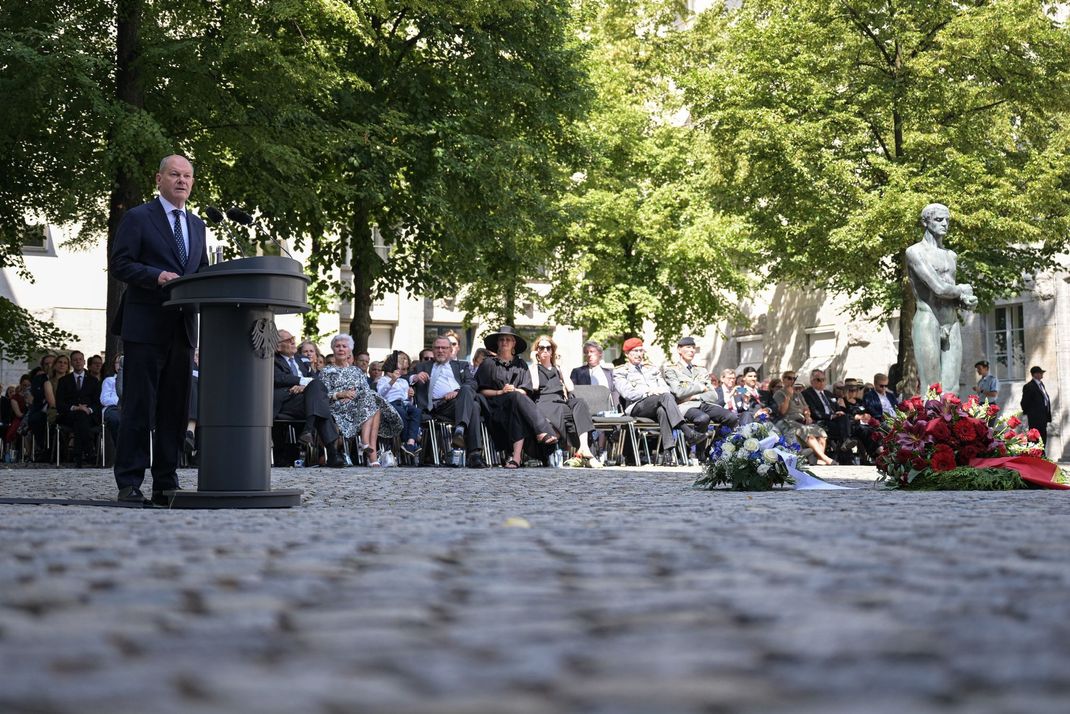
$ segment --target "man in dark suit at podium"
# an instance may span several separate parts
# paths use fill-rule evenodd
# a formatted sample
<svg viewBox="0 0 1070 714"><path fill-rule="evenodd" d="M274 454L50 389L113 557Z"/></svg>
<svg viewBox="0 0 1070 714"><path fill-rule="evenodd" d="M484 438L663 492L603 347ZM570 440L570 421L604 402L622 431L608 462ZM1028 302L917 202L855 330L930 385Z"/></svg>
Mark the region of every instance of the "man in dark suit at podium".
<svg viewBox="0 0 1070 714"><path fill-rule="evenodd" d="M81 468L88 457L91 459L93 427L101 423L101 407L100 403L101 383L85 369L86 361L83 353L76 350L70 353L71 371L58 381L56 393L57 423L71 429L74 435L74 456L77 469Z"/></svg>
<svg viewBox="0 0 1070 714"><path fill-rule="evenodd" d="M178 488L177 469L186 429L193 349L197 342L196 311L162 307L170 292L163 287L176 278L194 273L208 265L204 222L185 207L194 182L192 164L183 156L171 155L162 160L155 178L159 197L127 211L120 222L109 258L109 271L127 286L111 329L123 339L124 361L124 392L114 471L119 490L118 499L125 502L144 502L141 488L146 468L150 467L149 447L150 429L155 428L155 445L152 461L152 503L167 505L162 491Z"/></svg>
<svg viewBox="0 0 1070 714"><path fill-rule="evenodd" d="M279 346L274 358L273 387L273 419L304 420L305 425L297 440L304 444L311 444L318 433L325 447L327 467L340 468L345 466L345 461L338 453L335 443L339 435L331 412L327 392L323 383L311 373L311 365L306 358L297 356L297 345L295 337L286 330L279 330Z"/></svg>

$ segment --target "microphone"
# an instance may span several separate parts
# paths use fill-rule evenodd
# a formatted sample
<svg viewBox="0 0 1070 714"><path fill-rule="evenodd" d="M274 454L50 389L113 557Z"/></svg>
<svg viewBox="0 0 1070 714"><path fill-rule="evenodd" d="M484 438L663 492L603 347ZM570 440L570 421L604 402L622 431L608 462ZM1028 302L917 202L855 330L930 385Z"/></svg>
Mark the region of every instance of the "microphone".
<svg viewBox="0 0 1070 714"><path fill-rule="evenodd" d="M275 236L271 234L257 221L249 214L236 207L232 207L226 210L226 216L231 220L244 226L252 226L275 245L290 259L294 259L292 255Z"/></svg>
<svg viewBox="0 0 1070 714"><path fill-rule="evenodd" d="M232 207L226 210L226 216L231 220L242 225L247 226L252 225L254 221L253 217L249 214L235 207Z"/></svg>
<svg viewBox="0 0 1070 714"><path fill-rule="evenodd" d="M219 209L212 206L205 206L204 211L205 217L214 224L220 224L224 219L224 215Z"/></svg>

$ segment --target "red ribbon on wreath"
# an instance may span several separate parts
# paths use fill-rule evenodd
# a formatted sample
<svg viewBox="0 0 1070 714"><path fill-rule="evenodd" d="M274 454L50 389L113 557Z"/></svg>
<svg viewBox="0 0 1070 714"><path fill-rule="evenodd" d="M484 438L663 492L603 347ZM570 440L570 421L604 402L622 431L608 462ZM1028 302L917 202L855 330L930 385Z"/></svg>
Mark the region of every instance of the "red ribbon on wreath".
<svg viewBox="0 0 1070 714"><path fill-rule="evenodd" d="M979 468L1005 468L1014 470L1019 473L1022 479L1031 484L1045 488L1064 490L1070 490L1070 484L1054 482L1054 478L1059 472L1058 466L1052 461L1032 456L1021 455L995 458L976 458L970 460L969 466Z"/></svg>

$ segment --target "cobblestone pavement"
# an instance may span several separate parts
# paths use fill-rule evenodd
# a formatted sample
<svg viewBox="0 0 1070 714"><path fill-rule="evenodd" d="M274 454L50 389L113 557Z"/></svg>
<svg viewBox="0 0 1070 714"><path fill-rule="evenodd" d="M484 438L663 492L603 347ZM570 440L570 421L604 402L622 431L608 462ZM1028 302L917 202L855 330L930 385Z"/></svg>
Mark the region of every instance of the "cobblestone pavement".
<svg viewBox="0 0 1070 714"><path fill-rule="evenodd" d="M1065 712L1070 698L1070 492L904 494L875 490L871 470L836 466L818 472L858 490L748 494L692 491L695 469L600 470L277 469L273 486L305 488L302 508L276 511L174 511L62 506L0 505L0 711L9 713L396 712L815 712ZM0 495L111 499L110 472L0 469Z"/></svg>

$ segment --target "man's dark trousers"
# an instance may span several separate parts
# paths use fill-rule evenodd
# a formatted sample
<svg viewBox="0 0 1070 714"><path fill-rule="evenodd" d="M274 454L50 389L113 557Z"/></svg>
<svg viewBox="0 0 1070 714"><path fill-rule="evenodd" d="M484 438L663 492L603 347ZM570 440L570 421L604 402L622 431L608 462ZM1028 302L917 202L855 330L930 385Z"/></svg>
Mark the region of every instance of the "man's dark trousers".
<svg viewBox="0 0 1070 714"><path fill-rule="evenodd" d="M145 471L150 465L149 439L151 435L150 430L155 429L152 470L154 492L178 488L177 469L186 431L193 350L189 345L185 326L180 315L168 316L172 321L172 333L165 343L159 344L124 341L124 386L115 469L115 476L118 488L141 487Z"/></svg>
<svg viewBox="0 0 1070 714"><path fill-rule="evenodd" d="M482 432L481 409L484 398L477 393L472 385L462 385L456 397L450 400L440 400L433 405L431 412L432 417L439 417L465 427L466 452L470 453L482 451Z"/></svg>

